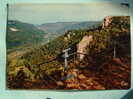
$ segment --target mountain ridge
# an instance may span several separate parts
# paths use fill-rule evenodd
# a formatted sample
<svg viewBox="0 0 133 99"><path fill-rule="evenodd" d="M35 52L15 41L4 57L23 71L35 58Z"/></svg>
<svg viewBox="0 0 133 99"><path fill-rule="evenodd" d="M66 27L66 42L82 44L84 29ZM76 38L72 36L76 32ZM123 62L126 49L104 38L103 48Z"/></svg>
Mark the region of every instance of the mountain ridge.
<svg viewBox="0 0 133 99"><path fill-rule="evenodd" d="M44 32L44 31L39 30L37 27L32 24L27 23L15 20L8 20L7 33L7 48L9 49L19 46L27 44L32 44L33 42L33 44L41 42L45 33Z"/></svg>
<svg viewBox="0 0 133 99"><path fill-rule="evenodd" d="M86 29L90 27L90 28L94 26L95 24L97 26L101 24L101 22L97 21L85 21L81 22L61 22L47 23L39 25L38 28L44 31L51 33L63 33L67 31L67 30L78 29Z"/></svg>

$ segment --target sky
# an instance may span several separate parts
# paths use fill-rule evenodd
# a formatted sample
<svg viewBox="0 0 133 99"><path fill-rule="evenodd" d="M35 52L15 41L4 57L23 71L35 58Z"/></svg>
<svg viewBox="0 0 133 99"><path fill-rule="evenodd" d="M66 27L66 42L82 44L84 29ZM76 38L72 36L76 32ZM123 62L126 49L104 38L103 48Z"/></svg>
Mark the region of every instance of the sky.
<svg viewBox="0 0 133 99"><path fill-rule="evenodd" d="M74 22L91 21L98 21L103 20L104 17L109 16L128 16L129 14L129 8L123 5L121 5L118 3L88 3L70 4L24 4L20 3L22 4L10 4L9 6L9 10L8 19L11 20L17 20L28 23L35 24L51 23L58 22Z"/></svg>

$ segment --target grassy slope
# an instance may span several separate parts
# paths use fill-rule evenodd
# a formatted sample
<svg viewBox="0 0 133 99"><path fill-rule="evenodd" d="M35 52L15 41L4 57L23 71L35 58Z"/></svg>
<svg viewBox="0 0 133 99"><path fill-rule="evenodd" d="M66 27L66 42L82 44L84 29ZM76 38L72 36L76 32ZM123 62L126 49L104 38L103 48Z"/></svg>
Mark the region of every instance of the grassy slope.
<svg viewBox="0 0 133 99"><path fill-rule="evenodd" d="M7 36L7 48L10 49L20 46L27 45L25 44L29 45L27 44L31 45L39 42L43 39L44 32L36 28L34 25L25 23L18 21L14 21L10 20L8 21ZM11 31L10 27L11 28L13 28L19 30L17 31Z"/></svg>

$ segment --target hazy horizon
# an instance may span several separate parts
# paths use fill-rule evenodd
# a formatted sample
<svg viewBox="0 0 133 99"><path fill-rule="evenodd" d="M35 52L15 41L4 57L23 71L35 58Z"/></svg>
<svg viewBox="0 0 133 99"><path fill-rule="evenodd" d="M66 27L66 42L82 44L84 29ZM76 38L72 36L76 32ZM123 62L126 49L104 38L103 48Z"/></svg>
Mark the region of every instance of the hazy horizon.
<svg viewBox="0 0 133 99"><path fill-rule="evenodd" d="M57 23L76 23L89 22L102 22L102 20L92 21L66 21L68 22L63 21L51 22L44 23L38 24L31 23L25 22L18 20L7 20L10 21L18 21L24 23L26 23L36 25L41 25L46 24L50 24L54 23L52 24Z"/></svg>
<svg viewBox="0 0 133 99"><path fill-rule="evenodd" d="M77 22L102 21L104 17L109 16L129 16L129 8L120 4L116 3L90 3L86 4L10 4L9 7L9 14L8 19L11 20L16 20L21 21L26 23L37 24L37 25L42 24L48 23L65 22Z"/></svg>

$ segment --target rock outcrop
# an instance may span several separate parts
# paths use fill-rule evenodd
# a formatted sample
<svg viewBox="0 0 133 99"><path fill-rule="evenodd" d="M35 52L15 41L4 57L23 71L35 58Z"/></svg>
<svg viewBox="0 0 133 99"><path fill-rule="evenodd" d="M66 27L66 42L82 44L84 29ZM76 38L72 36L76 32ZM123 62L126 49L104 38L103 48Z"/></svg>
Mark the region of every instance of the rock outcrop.
<svg viewBox="0 0 133 99"><path fill-rule="evenodd" d="M106 18L105 16L102 26L102 28L108 27L112 21L112 17L111 16L107 16Z"/></svg>
<svg viewBox="0 0 133 99"><path fill-rule="evenodd" d="M80 61L84 59L83 58L85 57L85 54L87 54L87 48L89 45L92 40L93 42L93 36L91 35L89 36L84 36L80 42L79 42L77 46L77 50L78 56Z"/></svg>

